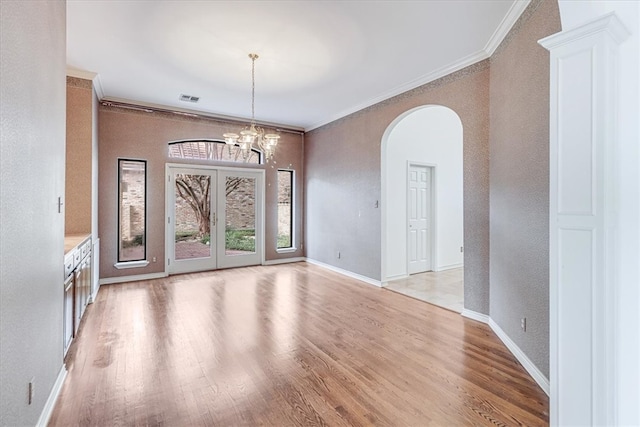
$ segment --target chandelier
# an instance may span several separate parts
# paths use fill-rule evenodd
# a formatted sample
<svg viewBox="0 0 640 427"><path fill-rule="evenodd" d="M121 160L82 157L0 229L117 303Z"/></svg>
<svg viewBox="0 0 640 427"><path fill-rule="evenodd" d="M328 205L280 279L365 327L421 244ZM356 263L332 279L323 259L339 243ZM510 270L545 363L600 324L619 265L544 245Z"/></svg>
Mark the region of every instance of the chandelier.
<svg viewBox="0 0 640 427"><path fill-rule="evenodd" d="M260 127L256 126L255 119L255 60L258 59L258 55L250 52L249 57L252 62L252 91L251 114L251 121L250 126L244 129L239 134L232 132L222 134L226 143L230 146L234 145L238 145L243 153L243 157L247 159L252 149L256 146L263 152L267 162L273 157L280 135L273 133L267 133Z"/></svg>

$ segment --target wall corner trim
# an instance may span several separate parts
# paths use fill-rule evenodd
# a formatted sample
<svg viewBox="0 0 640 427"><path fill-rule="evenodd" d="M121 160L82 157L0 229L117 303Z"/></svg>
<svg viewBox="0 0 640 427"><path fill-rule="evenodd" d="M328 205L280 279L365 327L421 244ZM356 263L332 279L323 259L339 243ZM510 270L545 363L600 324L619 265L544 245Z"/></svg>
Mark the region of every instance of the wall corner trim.
<svg viewBox="0 0 640 427"><path fill-rule="evenodd" d="M313 264L343 275L366 283L378 287L382 287L382 282L350 271L343 269L312 259L306 258L306 262Z"/></svg>
<svg viewBox="0 0 640 427"><path fill-rule="evenodd" d="M63 364L58 374L58 375L45 404L42 412L36 424L37 427L43 426L47 426L48 423L53 412L54 407L63 385L67 374L66 366Z"/></svg>
<svg viewBox="0 0 640 427"><path fill-rule="evenodd" d="M69 67L67 69L67 76L74 77L92 81L96 95L99 101L104 98L104 92L99 74L92 72Z"/></svg>
<svg viewBox="0 0 640 427"><path fill-rule="evenodd" d="M474 320L487 324L488 324L493 331L524 368L545 393L548 397L550 393L550 381L544 375L526 355L517 345L500 327L490 316L470 310L464 309L461 316Z"/></svg>

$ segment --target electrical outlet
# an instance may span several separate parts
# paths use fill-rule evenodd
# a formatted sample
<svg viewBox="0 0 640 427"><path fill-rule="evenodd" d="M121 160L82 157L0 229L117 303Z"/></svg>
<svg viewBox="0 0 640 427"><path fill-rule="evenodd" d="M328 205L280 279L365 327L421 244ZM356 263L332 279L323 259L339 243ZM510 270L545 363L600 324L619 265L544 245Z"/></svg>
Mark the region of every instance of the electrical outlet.
<svg viewBox="0 0 640 427"><path fill-rule="evenodd" d="M460 252L463 253L463 246L460 247Z"/></svg>
<svg viewBox="0 0 640 427"><path fill-rule="evenodd" d="M28 385L28 404L31 405L34 399L35 393L35 377L33 377L30 381Z"/></svg>
<svg viewBox="0 0 640 427"><path fill-rule="evenodd" d="M524 318L521 318L521 328L523 332L526 332L526 317L522 317Z"/></svg>
<svg viewBox="0 0 640 427"><path fill-rule="evenodd" d="M152 260L153 263L157 262L157 258L155 257L153 257Z"/></svg>

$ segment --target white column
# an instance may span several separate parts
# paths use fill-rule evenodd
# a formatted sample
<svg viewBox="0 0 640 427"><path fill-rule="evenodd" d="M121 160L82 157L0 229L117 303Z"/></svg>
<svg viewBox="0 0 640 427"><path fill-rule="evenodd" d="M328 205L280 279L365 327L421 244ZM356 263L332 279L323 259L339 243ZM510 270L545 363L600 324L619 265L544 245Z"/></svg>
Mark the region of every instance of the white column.
<svg viewBox="0 0 640 427"><path fill-rule="evenodd" d="M617 112L617 48L629 34L613 12L574 29L556 34L539 41L550 53L550 339L551 425L615 425L615 350L616 346L615 299L616 284L615 279L616 242L617 178L615 172L618 140L616 134Z"/></svg>

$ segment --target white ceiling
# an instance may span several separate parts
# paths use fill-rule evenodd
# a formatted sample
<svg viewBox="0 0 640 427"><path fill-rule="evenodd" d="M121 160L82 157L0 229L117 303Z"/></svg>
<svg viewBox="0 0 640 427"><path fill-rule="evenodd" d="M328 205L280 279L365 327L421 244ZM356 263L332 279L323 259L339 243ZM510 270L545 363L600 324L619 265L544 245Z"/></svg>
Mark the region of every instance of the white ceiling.
<svg viewBox="0 0 640 427"><path fill-rule="evenodd" d="M124 100L143 105L157 105L212 114L246 118L251 116L251 61L247 54L254 52L261 56L256 62L256 119L309 130L442 76L489 56L527 5L529 0L320 1L156 1L140 0L105 1L67 0L67 63L70 69L97 73L98 90L103 99ZM180 94L200 96L198 104L179 101Z"/></svg>

